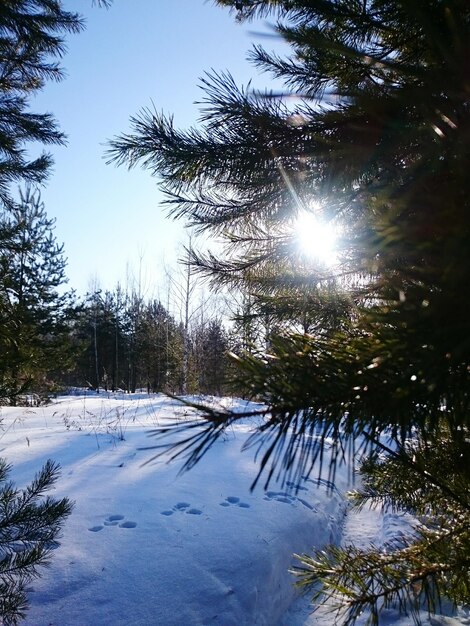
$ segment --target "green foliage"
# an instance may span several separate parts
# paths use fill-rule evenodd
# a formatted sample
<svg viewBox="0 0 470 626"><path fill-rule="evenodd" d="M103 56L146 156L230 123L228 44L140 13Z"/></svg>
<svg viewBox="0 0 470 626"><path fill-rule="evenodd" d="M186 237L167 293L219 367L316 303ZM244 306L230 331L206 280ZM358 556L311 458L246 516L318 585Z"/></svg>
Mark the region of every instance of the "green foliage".
<svg viewBox="0 0 470 626"><path fill-rule="evenodd" d="M17 489L8 479L10 468L2 459L0 463L0 617L5 626L16 626L25 615L27 608L26 588L32 579L38 576L39 568L47 564L52 552L58 545L57 541L62 525L72 509L72 503L67 499L55 500L43 494L52 488L58 477L59 466L48 460L29 486L22 490Z"/></svg>
<svg viewBox="0 0 470 626"><path fill-rule="evenodd" d="M135 373L134 391L138 387L143 387L154 393L166 390L179 390L181 383L181 375L183 344L183 334L174 318L159 301L152 300L147 303L141 302L139 307L131 306L127 312L132 351L130 355Z"/></svg>
<svg viewBox="0 0 470 626"><path fill-rule="evenodd" d="M66 263L63 253L63 246L57 244L53 234L54 220L48 219L39 192L28 187L25 192L20 192L20 202L5 209L1 221L4 232L8 232L8 236L0 240L0 318L2 330L0 334L0 397L8 398L13 404L21 394L31 391L47 393L49 382L48 374L53 370L58 373L70 367L74 352L69 340L70 326L73 310L73 293L59 293L58 289L66 282L64 270Z"/></svg>
<svg viewBox="0 0 470 626"><path fill-rule="evenodd" d="M468 485L470 481L470 470L466 461L470 453L468 433L461 432L459 436L451 436L445 424L441 424L443 429L439 435L425 442L416 438L395 452L383 446L385 452L375 453L364 461L361 468L363 487L350 495L356 507L371 506L383 506L388 510L406 510L415 516L415 529L408 537L399 537L383 546L360 550L351 545L344 548L330 547L311 556L299 556L301 565L293 571L299 578L299 586L316 586L318 582L323 583L314 596L314 601L335 597L337 614L352 624L366 608L370 610L369 624L378 624L381 611L385 608L398 605L402 611L410 614L419 622L418 610L424 606L434 613L438 610L441 596L445 596L455 603L467 603L470 592L468 545L470 540Z"/></svg>
<svg viewBox="0 0 470 626"><path fill-rule="evenodd" d="M69 385L100 387L113 391L121 389L132 393L141 388L153 393L165 391L182 393L184 357L184 328L168 311L159 300L145 300L134 293L124 294L119 286L114 292L99 292L89 295L72 327L72 340L81 351L77 357L70 372L59 376L59 380ZM188 332L188 347L189 393L219 393L223 390L226 379L228 340L221 321L211 318L203 322L192 324Z"/></svg>
<svg viewBox="0 0 470 626"><path fill-rule="evenodd" d="M36 158L30 156L30 148L37 143L47 145L64 143L65 138L51 114L31 112L30 106L32 99L48 80L60 80L63 76L59 61L65 50L63 34L79 32L84 26L78 14L65 11L61 0L3 0L0 4L0 398L6 397L14 404L19 395L33 387L42 391L48 387L47 374L51 369L66 368L71 353L66 338L68 331L67 311L71 304L70 295L60 296L57 290L65 281L62 248L57 245L52 234L53 221L48 219L38 193L32 192L31 184L41 183L47 178L52 162L51 156L44 152ZM66 499L56 500L42 495L52 487L58 476L58 466L49 460L31 484L23 490L18 490L7 479L9 468L4 461L0 461L0 621L7 626L16 626L27 608L26 585L37 575L39 566L47 564L51 551L58 545L56 541L62 524L71 511L71 503ZM26 190L17 203L11 196L11 184L26 182ZM110 0L98 0L99 4L108 5Z"/></svg>
<svg viewBox="0 0 470 626"><path fill-rule="evenodd" d="M334 549L313 558L303 557L307 585L319 579L343 601L347 623L353 623L360 611L369 606L374 624L382 606L394 601L414 615L421 599L433 611L439 593L459 602L469 602L469 552L469 475L461 466L468 457L470 337L468 285L470 281L469 160L468 142L470 123L468 57L470 34L470 7L465 0L323 0L217 0L245 21L268 15L291 51L286 59L255 46L250 56L255 64L283 81L286 93L269 94L238 87L228 73L211 73L201 82L204 93L199 127L177 131L172 118L146 109L131 119L131 131L111 142L109 159L132 166L140 163L160 177L172 214L226 241L221 255L193 253L193 264L216 283L243 291L251 304L243 320L248 335L257 319L269 331L237 359L240 380L253 396L268 403L270 414L253 438L266 480L305 477L322 467L328 441L333 440L329 478L347 454L371 454L363 470L366 488L363 498L415 512L421 525L405 547L388 546L385 558L378 550ZM296 217L305 210L341 227L339 261L331 267L303 258L296 246L293 228ZM237 416L206 411L207 427L202 433L190 424L187 438L175 450L191 468ZM382 441L385 432L391 441L385 451Z"/></svg>
<svg viewBox="0 0 470 626"><path fill-rule="evenodd" d="M51 113L35 113L30 110L31 99L50 80L61 80L63 76L59 61L65 51L64 34L79 32L84 26L78 14L66 11L59 0L5 0L0 7L0 323L0 396L14 399L34 384L47 387L45 374L54 360L61 362L67 354L59 349L57 340L67 299L59 297L55 289L65 281L62 249L56 245L51 233L53 222L47 219L39 195L32 191L31 184L43 182L48 175L52 162L50 155L44 152L36 158L30 158L30 149L37 142L43 145L63 143L64 137ZM11 195L11 183L26 182L26 189L17 203Z"/></svg>
<svg viewBox="0 0 470 626"><path fill-rule="evenodd" d="M228 372L228 362L226 354L228 349L228 338L221 320L215 319L211 319L204 323L198 324L192 334L192 346L193 366L197 375L196 386L197 391L204 394L222 395L226 388Z"/></svg>
<svg viewBox="0 0 470 626"><path fill-rule="evenodd" d="M12 182L27 181L35 183L42 181L48 174L51 164L51 156L45 153L30 161L25 148L28 142L39 142L43 144L64 143L64 137L50 113L34 113L29 110L30 99L42 88L47 80L60 80L64 75L57 60L65 53L63 34L79 32L83 27L83 22L78 14L65 11L60 0L3 0L0 11L0 200L8 205L11 201L9 186Z"/></svg>

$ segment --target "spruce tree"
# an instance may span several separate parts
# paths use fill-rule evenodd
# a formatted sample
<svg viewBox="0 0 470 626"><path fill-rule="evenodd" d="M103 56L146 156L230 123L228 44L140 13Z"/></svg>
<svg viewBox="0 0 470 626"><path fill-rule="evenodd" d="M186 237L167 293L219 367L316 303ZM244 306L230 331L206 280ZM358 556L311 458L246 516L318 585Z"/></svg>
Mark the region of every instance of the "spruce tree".
<svg viewBox="0 0 470 626"><path fill-rule="evenodd" d="M267 485L274 478L299 482L313 471L328 470L330 479L345 450L360 449L363 487L353 496L359 507L366 502L411 511L417 516L417 534L402 545L386 545L386 557L373 547L367 551L334 548L310 557L302 556L298 573L303 584L324 583L320 596L336 595L347 623L353 623L364 608L370 608L370 623L378 623L381 610L394 602L418 619L416 611L422 602L435 611L440 594L459 602L469 602L470 524L469 418L468 411L470 355L468 309L470 231L468 130L470 126L468 64L470 33L470 7L465 0L217 0L244 21L268 16L292 52L284 58L257 45L250 54L254 63L285 83L285 94L259 93L237 86L228 73L209 74L201 81L204 92L200 125L187 131L176 130L172 118L145 109L132 120L132 131L111 142L110 159L131 166L141 163L160 178L172 212L199 229L225 238L226 248L220 256L194 254L193 263L217 283L244 290L251 295L255 314L268 315L279 333L270 333L265 350L239 356L239 376L249 393L266 402L271 413L252 441L264 447L260 469ZM334 267L303 259L295 245L291 226L301 212L314 213L341 228L341 249ZM238 416L207 411L206 435L194 434L192 447L175 448L190 468ZM330 467L320 467L326 441L332 441Z"/></svg>

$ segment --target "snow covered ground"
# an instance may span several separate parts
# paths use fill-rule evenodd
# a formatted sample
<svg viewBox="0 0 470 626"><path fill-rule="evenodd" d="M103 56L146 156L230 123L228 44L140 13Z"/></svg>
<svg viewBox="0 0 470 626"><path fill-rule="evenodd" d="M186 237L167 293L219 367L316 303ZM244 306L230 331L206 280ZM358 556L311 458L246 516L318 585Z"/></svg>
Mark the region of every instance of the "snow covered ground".
<svg viewBox="0 0 470 626"><path fill-rule="evenodd" d="M338 475L338 491L329 495L312 481L306 481L297 492L273 486L266 493L260 488L249 492L257 469L252 453L240 451L253 426L246 420L231 429L192 471L179 475L180 463L161 458L146 464L155 453L155 439L149 438L149 430L176 419L187 419L188 409L161 395L89 395L61 397L45 408L1 408L0 455L13 465L12 477L20 487L27 483L49 457L60 463L63 471L53 494L58 497L67 496L75 501L75 509L66 524L51 565L30 587L30 606L26 626L247 626L330 626L332 618L325 610L312 613L307 599L296 597L289 572L293 553L311 552L313 548L341 540L346 503L341 494L348 488L345 469ZM344 540L370 541L394 531L399 518L366 511L359 517L347 515ZM458 617L425 618L424 624L443 625L470 624L467 614L461 610ZM383 623L405 626L411 622L390 612ZM244 401L219 400L235 409L246 410Z"/></svg>

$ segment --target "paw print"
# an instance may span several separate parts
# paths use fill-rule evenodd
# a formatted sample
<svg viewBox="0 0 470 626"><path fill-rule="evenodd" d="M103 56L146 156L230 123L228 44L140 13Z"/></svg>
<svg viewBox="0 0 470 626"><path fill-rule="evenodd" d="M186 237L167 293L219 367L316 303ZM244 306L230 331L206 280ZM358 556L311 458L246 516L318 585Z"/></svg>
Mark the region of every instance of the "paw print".
<svg viewBox="0 0 470 626"><path fill-rule="evenodd" d="M184 502L179 502L174 505L172 509L161 511L161 514L165 516L170 516L177 512L185 513L192 515L201 515L202 511L199 509L191 507L190 503Z"/></svg>
<svg viewBox="0 0 470 626"><path fill-rule="evenodd" d="M102 530L107 526L116 526L127 529L134 528L138 525L135 521L125 520L124 515L118 514L113 514L105 518L102 525L98 525L88 528L89 531L94 532L98 532Z"/></svg>
<svg viewBox="0 0 470 626"><path fill-rule="evenodd" d="M235 496L228 496L224 501L220 503L220 506L227 507L233 506L237 506L241 508L250 508L250 504L243 502L241 502L239 497Z"/></svg>

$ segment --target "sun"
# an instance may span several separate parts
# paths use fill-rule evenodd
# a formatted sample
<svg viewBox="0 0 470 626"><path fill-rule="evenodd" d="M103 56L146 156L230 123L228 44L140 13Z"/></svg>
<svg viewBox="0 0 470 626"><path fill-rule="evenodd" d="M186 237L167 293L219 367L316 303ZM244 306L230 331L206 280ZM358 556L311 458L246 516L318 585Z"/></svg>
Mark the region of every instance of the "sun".
<svg viewBox="0 0 470 626"><path fill-rule="evenodd" d="M338 241L338 229L332 222L328 222L321 219L312 212L304 210L297 217L294 223L294 236L300 251L303 255L318 262L322 265L329 267L334 266L338 261L337 253Z"/></svg>

